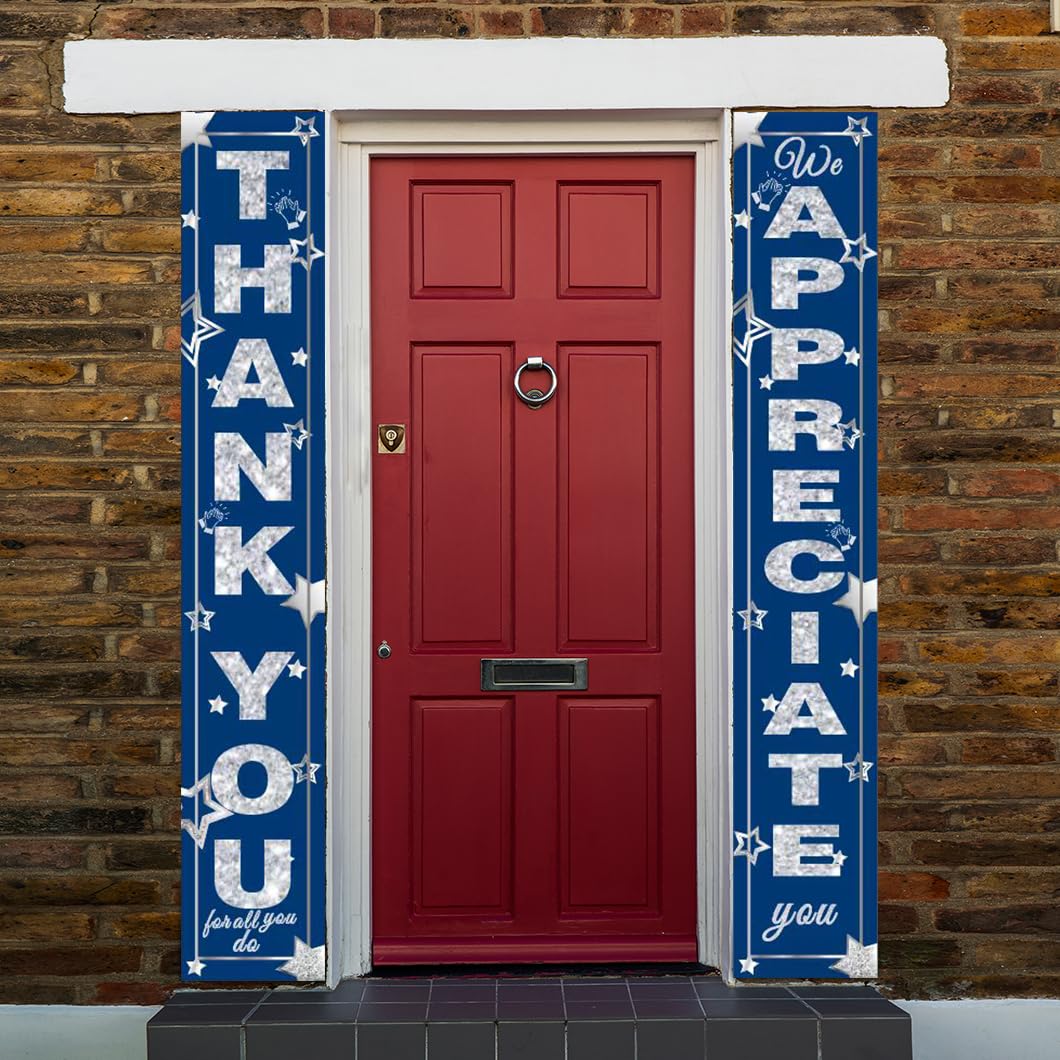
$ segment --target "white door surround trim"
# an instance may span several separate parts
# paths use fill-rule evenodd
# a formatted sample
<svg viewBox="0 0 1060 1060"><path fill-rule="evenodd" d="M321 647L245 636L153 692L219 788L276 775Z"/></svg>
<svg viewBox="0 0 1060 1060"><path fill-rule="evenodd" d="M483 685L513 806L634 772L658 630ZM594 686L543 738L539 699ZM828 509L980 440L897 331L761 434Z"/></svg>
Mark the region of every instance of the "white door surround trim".
<svg viewBox="0 0 1060 1060"><path fill-rule="evenodd" d="M163 113L194 110L345 109L362 111L667 109L840 107L859 108L942 106L950 96L945 42L935 36L744 36L632 39L553 38L503 39L127 40L89 39L64 44L65 110L80 113Z"/></svg>
<svg viewBox="0 0 1060 1060"><path fill-rule="evenodd" d="M702 961L728 970L729 707L728 470L729 462L729 230L727 122L717 113L692 117L633 120L612 113L578 120L509 114L458 119L354 118L332 124L332 200L330 240L331 318L328 437L329 600L328 623L328 834L329 981L365 973L371 966L370 848L371 558L370 283L368 213L368 164L373 155L392 153L688 153L696 158L695 413L697 816L698 953Z"/></svg>

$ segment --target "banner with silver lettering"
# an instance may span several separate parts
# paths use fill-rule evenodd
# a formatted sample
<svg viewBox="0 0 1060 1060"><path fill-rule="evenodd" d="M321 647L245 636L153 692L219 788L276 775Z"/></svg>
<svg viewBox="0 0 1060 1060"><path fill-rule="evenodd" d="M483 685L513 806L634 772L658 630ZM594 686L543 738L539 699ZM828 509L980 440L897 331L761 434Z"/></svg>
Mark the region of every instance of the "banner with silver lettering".
<svg viewBox="0 0 1060 1060"><path fill-rule="evenodd" d="M877 973L875 756L876 752L876 123L873 114L777 112L734 115L733 218L733 602L733 960L737 978L869 978Z"/></svg>
<svg viewBox="0 0 1060 1060"><path fill-rule="evenodd" d="M322 114L300 113L188 113L182 118L182 464L183 486L182 627L183 741L182 780L182 969L185 979L243 981L322 980L325 974L324 693L324 147Z"/></svg>

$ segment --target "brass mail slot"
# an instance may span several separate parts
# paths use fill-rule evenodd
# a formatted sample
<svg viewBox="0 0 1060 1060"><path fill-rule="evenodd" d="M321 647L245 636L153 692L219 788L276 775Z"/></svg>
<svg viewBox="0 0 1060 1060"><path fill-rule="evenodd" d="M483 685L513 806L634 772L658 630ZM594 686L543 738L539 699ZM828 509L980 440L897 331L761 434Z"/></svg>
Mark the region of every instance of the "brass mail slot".
<svg viewBox="0 0 1060 1060"><path fill-rule="evenodd" d="M481 691L503 690L512 691L541 690L586 690L588 686L588 660L583 658L526 659L513 658L481 659Z"/></svg>

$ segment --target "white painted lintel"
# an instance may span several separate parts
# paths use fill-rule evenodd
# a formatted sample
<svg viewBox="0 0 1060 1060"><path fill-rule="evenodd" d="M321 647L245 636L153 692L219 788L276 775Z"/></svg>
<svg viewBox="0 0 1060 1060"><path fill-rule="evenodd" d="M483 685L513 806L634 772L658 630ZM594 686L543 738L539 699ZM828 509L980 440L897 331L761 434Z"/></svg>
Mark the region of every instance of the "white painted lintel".
<svg viewBox="0 0 1060 1060"><path fill-rule="evenodd" d="M166 113L197 110L313 109L363 111L522 111L833 107L942 107L950 96L945 42L930 36L731 36L687 39L315 40L79 40L64 44L65 110L78 113Z"/></svg>

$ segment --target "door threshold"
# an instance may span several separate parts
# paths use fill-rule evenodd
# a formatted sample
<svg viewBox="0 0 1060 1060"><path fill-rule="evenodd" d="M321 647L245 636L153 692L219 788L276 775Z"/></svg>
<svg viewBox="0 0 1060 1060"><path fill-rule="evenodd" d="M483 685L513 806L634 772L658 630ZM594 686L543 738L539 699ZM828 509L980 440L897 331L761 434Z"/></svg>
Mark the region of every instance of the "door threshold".
<svg viewBox="0 0 1060 1060"><path fill-rule="evenodd" d="M488 938L459 937L439 938L377 938L372 942L373 965L458 965L563 964L576 965L625 963L629 964L694 963L698 954L696 939L690 936L637 935L586 938L575 935L567 936L544 935Z"/></svg>
<svg viewBox="0 0 1060 1060"><path fill-rule="evenodd" d="M717 968L693 962L666 962L652 963L615 961L596 963L519 963L515 962L443 965L438 963L374 967L363 979L384 978L390 980L408 979L423 980L436 978L487 979L501 981L513 979L530 980L553 980L559 978L612 978L617 977L647 979L679 976L688 977L707 977L720 975Z"/></svg>

